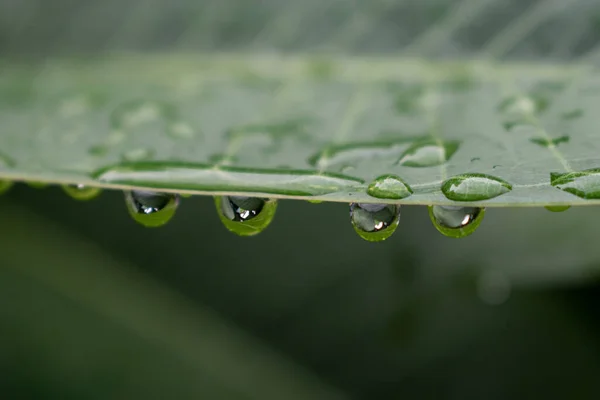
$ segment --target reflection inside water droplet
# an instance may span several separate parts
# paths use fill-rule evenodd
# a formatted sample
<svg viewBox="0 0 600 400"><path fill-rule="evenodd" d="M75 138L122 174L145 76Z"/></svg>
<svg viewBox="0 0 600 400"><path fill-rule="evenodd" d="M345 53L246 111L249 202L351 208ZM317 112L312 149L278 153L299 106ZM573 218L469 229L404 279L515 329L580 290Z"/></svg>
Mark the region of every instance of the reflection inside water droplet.
<svg viewBox="0 0 600 400"><path fill-rule="evenodd" d="M400 211L400 205L352 203L350 206L350 216L352 225L359 236L368 241L376 242L385 240L391 236L395 231L399 223Z"/></svg>
<svg viewBox="0 0 600 400"><path fill-rule="evenodd" d="M62 187L65 192L74 199L83 201L90 200L97 197L101 192L101 188L89 187L85 186L81 184L75 185L63 185Z"/></svg>
<svg viewBox="0 0 600 400"><path fill-rule="evenodd" d="M214 198L220 219L228 230L241 236L252 236L261 232L266 229L273 219L278 203L274 200L250 197L234 196L224 196Z"/></svg>
<svg viewBox="0 0 600 400"><path fill-rule="evenodd" d="M0 194L2 194L6 192L13 186L14 182L9 180L0 180Z"/></svg>
<svg viewBox="0 0 600 400"><path fill-rule="evenodd" d="M125 193L127 207L130 214L138 223L147 227L158 227L167 223L174 215L179 203L179 196L171 193L160 193L148 191L130 191Z"/></svg>
<svg viewBox="0 0 600 400"><path fill-rule="evenodd" d="M438 231L446 236L451 237L458 238L467 236L473 233L479 226L483 218L485 211L483 208L473 207L451 206L442 206L436 205L428 207L431 220Z"/></svg>

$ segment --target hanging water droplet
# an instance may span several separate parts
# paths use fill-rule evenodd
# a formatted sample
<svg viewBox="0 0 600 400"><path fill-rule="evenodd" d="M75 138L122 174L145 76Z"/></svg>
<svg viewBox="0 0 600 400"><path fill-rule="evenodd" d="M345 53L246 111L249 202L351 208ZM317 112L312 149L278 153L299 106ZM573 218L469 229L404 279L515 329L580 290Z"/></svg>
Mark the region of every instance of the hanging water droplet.
<svg viewBox="0 0 600 400"><path fill-rule="evenodd" d="M68 195L77 200L85 201L90 200L97 197L101 193L101 189L94 187L90 187L80 184L74 185L63 185L62 188Z"/></svg>
<svg viewBox="0 0 600 400"><path fill-rule="evenodd" d="M9 180L0 180L0 194L3 194L9 190L14 184L14 182Z"/></svg>
<svg viewBox="0 0 600 400"><path fill-rule="evenodd" d="M466 237L474 232L480 224L484 216L485 212L485 208L454 206L437 206L429 206L428 209L431 220L436 229L445 236L456 238Z"/></svg>
<svg viewBox="0 0 600 400"><path fill-rule="evenodd" d="M350 215L352 226L360 237L368 241L377 242L385 240L391 236L395 231L399 223L400 211L400 205L352 203L350 206Z"/></svg>
<svg viewBox="0 0 600 400"><path fill-rule="evenodd" d="M410 196L413 192L409 185L406 183L399 177L395 175L387 174L389 175L383 175L375 179L368 187L367 192L372 197L384 199L402 199Z"/></svg>
<svg viewBox="0 0 600 400"><path fill-rule="evenodd" d="M174 215L179 203L179 196L171 193L162 193L147 191L130 191L125 193L126 203L130 215L139 223L147 227L158 227L167 223Z"/></svg>
<svg viewBox="0 0 600 400"><path fill-rule="evenodd" d="M567 210L572 206L566 205L562 206L545 206L544 208L549 211L554 212L562 212Z"/></svg>
<svg viewBox="0 0 600 400"><path fill-rule="evenodd" d="M441 165L450 159L452 155L456 152L459 146L459 142L455 141L450 141L442 143L432 140L428 140L416 143L410 147L403 153L398 161L399 165L411 167L428 167Z"/></svg>
<svg viewBox="0 0 600 400"><path fill-rule="evenodd" d="M600 169L591 169L589 170L579 171L561 174L557 173L551 173L551 185L559 189L585 199L600 199Z"/></svg>
<svg viewBox="0 0 600 400"><path fill-rule="evenodd" d="M512 190L512 185L505 181L499 178L483 174L473 173L471 174L457 175L445 181L442 185L442 191L446 198L456 201L477 201L490 199L506 193Z"/></svg>
<svg viewBox="0 0 600 400"><path fill-rule="evenodd" d="M221 220L227 229L236 234L242 236L253 236L265 230L273 220L277 206L277 200L248 197L234 196L223 196L214 198L218 214Z"/></svg>

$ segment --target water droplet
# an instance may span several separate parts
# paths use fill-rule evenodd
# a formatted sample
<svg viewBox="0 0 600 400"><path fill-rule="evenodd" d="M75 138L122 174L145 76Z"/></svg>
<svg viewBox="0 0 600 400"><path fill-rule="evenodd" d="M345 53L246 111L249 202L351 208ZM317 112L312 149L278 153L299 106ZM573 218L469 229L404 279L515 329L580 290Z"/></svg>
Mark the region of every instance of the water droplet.
<svg viewBox="0 0 600 400"><path fill-rule="evenodd" d="M0 194L3 194L7 192L14 184L14 182L9 180L0 180Z"/></svg>
<svg viewBox="0 0 600 400"><path fill-rule="evenodd" d="M365 182L361 179L342 175L308 170L286 170L262 169L220 166L216 168L212 165L175 162L150 161L146 162L125 163L104 168L97 171L93 174L94 178L106 183L147 187L157 187L174 190L199 191L219 191L242 192L254 191L261 193L269 193L285 195L314 197L331 193L359 190Z"/></svg>
<svg viewBox="0 0 600 400"><path fill-rule="evenodd" d="M561 174L559 173L551 173L550 181L552 186L564 191L585 199L600 199L600 169L591 169L589 170L579 171Z"/></svg>
<svg viewBox="0 0 600 400"><path fill-rule="evenodd" d="M566 205L562 205L564 206L545 206L545 209L552 212L562 212L567 210L572 206Z"/></svg>
<svg viewBox="0 0 600 400"><path fill-rule="evenodd" d="M398 164L411 167L426 167L437 166L442 164L449 160L451 156L455 153L459 146L459 142L455 141L440 143L434 140L428 140L418 143L416 143L408 148L402 155L398 161Z"/></svg>
<svg viewBox="0 0 600 400"><path fill-rule="evenodd" d="M240 236L253 236L265 230L273 220L277 206L276 200L249 197L233 196L221 196L215 198L215 202L220 219L228 230Z"/></svg>
<svg viewBox="0 0 600 400"><path fill-rule="evenodd" d="M77 200L85 201L90 200L97 197L101 192L101 188L91 187L85 186L81 184L75 185L63 185L62 188L68 195Z"/></svg>
<svg viewBox="0 0 600 400"><path fill-rule="evenodd" d="M538 111L536 103L531 97L520 95L516 95L507 98L500 103L497 110L502 114L503 125L506 131L511 131L516 125L531 124L533 117L536 113Z"/></svg>
<svg viewBox="0 0 600 400"><path fill-rule="evenodd" d="M438 231L444 235L449 237L458 238L465 237L473 233L479 226L484 216L485 212L485 208L454 206L439 206L429 206L428 209L431 220Z"/></svg>
<svg viewBox="0 0 600 400"><path fill-rule="evenodd" d="M400 205L353 203L350 206L350 218L354 229L361 238L371 242L377 242L385 240L391 236L396 230L399 223L400 211Z"/></svg>
<svg viewBox="0 0 600 400"><path fill-rule="evenodd" d="M505 99L499 104L498 109L501 112L506 114L521 115L530 115L536 112L536 104L532 98L525 96L511 96Z"/></svg>
<svg viewBox="0 0 600 400"><path fill-rule="evenodd" d="M570 139L570 137L566 135L552 139L545 138L543 137L539 137L531 138L530 141L543 147L557 146L558 145L562 143L568 143Z"/></svg>
<svg viewBox="0 0 600 400"><path fill-rule="evenodd" d="M329 170L333 169L340 172L362 162L369 161L375 162L379 165L386 163L392 164L398 161L399 157L418 140L422 142L423 138L411 138L392 139L369 142L357 142L338 145L327 146L318 152L310 156L307 160L309 164L322 170ZM398 136L397 132L393 132L392 135Z"/></svg>
<svg viewBox="0 0 600 400"><path fill-rule="evenodd" d="M371 197L386 199L402 199L410 196L413 192L409 185L406 183L399 177L395 175L387 174L389 175L384 175L377 178L369 185L367 192Z"/></svg>
<svg viewBox="0 0 600 400"><path fill-rule="evenodd" d="M126 203L130 215L139 223L147 227L159 227L167 223L174 215L179 203L179 196L171 193L162 193L147 191L139 191L130 191L125 193Z"/></svg>
<svg viewBox="0 0 600 400"><path fill-rule="evenodd" d="M146 123L155 121L161 118L167 109L160 106L161 104L149 101L142 101L136 100L121 104L120 106L115 109L111 116L111 120L112 126L118 129L125 129Z"/></svg>
<svg viewBox="0 0 600 400"><path fill-rule="evenodd" d="M442 192L448 199L456 201L477 201L491 199L506 193L512 190L512 185L505 181L499 178L483 174L473 173L471 174L457 175L445 181L442 185Z"/></svg>

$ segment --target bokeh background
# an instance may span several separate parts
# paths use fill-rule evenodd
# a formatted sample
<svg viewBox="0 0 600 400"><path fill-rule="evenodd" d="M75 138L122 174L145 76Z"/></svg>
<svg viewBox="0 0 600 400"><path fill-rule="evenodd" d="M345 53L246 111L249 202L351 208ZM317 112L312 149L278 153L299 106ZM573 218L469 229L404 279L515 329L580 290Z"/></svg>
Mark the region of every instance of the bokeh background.
<svg viewBox="0 0 600 400"><path fill-rule="evenodd" d="M239 238L220 224L212 199L203 197L184 199L174 219L162 229L144 229L127 215L122 193L108 192L88 204L74 201L57 188L35 189L21 184L0 198L0 390L8 398L57 399L380 399L413 398L460 399L598 398L600 365L599 281L600 271L600 210L586 206L555 214L543 209L490 209L476 234L459 240L442 237L431 224L425 207L403 207L399 229L386 243L366 243L350 227L347 205L282 200L272 226L255 238ZM370 1L264 0L127 0L0 0L0 58L38 61L57 56L95 57L116 52L234 52L312 52L455 58L483 55L503 60L573 62L595 52L600 30L600 5L594 0L374 0Z"/></svg>

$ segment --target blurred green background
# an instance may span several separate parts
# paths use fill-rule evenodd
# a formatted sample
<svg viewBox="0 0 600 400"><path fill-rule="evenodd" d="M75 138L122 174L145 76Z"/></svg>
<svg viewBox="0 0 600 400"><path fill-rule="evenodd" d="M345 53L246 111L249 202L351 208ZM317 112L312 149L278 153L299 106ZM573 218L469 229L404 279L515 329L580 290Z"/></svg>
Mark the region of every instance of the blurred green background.
<svg viewBox="0 0 600 400"><path fill-rule="evenodd" d="M211 198L185 198L175 218L162 229L144 229L128 217L121 192L106 192L90 203L75 202L57 188L36 189L19 184L0 199L0 387L7 398L58 399L331 399L435 398L439 399L598 398L600 330L598 305L600 248L597 244L600 209L583 207L556 214L542 209L490 209L476 234L461 240L445 238L434 229L424 207L403 207L399 231L385 243L369 243L360 239L350 226L347 205L281 201L273 224L256 238L237 238L220 224ZM467 57L521 16L552 11L526 38L505 54L506 58L569 61L593 48L598 39L598 3L593 1L552 1L546 0L408 1L290 1L269 0L155 1L0 0L0 54L7 58L35 59L59 55L89 55L126 51L311 51L398 54L428 29L453 15L480 7L447 37L425 43L419 55L434 57Z"/></svg>

